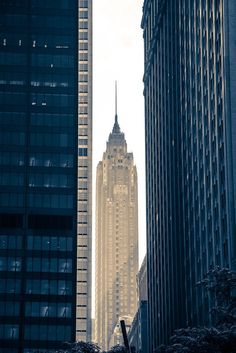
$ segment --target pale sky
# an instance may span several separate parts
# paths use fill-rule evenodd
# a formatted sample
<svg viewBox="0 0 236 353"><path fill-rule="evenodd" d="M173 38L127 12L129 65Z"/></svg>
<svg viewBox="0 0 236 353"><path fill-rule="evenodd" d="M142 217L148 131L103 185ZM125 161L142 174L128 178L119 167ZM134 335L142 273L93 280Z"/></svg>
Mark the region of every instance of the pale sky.
<svg viewBox="0 0 236 353"><path fill-rule="evenodd" d="M115 82L117 79L118 85L118 121L121 129L125 134L128 150L134 154L134 160L137 167L138 179L139 209L139 262L140 264L146 252L145 197L145 154L144 121L143 74L143 44L142 31L140 27L141 21L143 0L94 0L93 3L93 177L93 193L95 202L95 188L96 168L106 148L106 142L114 124L115 108ZM95 238L95 221L93 221L93 232ZM95 215L95 207L92 215Z"/></svg>

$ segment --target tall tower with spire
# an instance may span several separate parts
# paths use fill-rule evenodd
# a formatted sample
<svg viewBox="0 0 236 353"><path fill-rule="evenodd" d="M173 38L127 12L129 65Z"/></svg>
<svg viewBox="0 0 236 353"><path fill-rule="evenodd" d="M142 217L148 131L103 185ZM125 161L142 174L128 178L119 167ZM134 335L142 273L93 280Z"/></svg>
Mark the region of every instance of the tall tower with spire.
<svg viewBox="0 0 236 353"><path fill-rule="evenodd" d="M127 146L124 134L120 129L117 112L117 92L116 94L115 122L106 146L106 150L103 155L103 159L99 162L97 167L96 190L96 288L95 341L100 345L103 350L109 349L114 343L112 340L113 332L120 317L128 316L132 317L136 311L137 300L136 293L136 275L138 271L138 208L137 175L136 166L134 165L133 154L127 152Z"/></svg>

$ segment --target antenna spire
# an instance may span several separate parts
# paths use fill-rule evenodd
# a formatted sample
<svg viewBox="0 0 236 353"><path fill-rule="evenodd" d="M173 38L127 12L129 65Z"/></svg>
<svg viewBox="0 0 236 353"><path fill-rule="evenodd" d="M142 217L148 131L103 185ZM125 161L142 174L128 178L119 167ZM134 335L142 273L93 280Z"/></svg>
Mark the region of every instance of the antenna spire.
<svg viewBox="0 0 236 353"><path fill-rule="evenodd" d="M120 128L118 122L117 106L117 81L115 81L115 121L112 132L115 133L120 133Z"/></svg>
<svg viewBox="0 0 236 353"><path fill-rule="evenodd" d="M117 81L115 81L115 123L119 122L118 121L117 108Z"/></svg>

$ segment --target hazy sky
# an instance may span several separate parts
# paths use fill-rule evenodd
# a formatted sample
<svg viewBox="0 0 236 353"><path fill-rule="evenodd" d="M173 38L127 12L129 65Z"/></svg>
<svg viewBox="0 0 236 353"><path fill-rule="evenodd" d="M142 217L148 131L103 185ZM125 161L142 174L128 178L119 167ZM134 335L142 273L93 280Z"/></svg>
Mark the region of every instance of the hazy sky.
<svg viewBox="0 0 236 353"><path fill-rule="evenodd" d="M114 124L115 106L115 82L117 79L118 85L118 119L121 130L125 133L129 153L133 152L138 174L139 210L139 262L141 262L146 251L145 200L145 153L144 130L144 121L143 76L143 44L142 31L140 27L142 11L143 0L93 0L93 85L94 89L93 100L93 173L94 177L93 190L95 196L95 183L96 167L106 147L106 142ZM95 234L95 224L93 228Z"/></svg>

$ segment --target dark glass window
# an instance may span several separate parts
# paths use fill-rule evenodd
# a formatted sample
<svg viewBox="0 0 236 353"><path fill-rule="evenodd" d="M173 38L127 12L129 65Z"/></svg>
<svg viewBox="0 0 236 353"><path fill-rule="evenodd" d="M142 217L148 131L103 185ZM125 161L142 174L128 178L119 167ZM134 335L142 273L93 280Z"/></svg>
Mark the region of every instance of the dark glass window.
<svg viewBox="0 0 236 353"><path fill-rule="evenodd" d="M57 251L72 251L72 238L70 237L40 236L28 236L27 241L27 248L30 250L38 250Z"/></svg>
<svg viewBox="0 0 236 353"><path fill-rule="evenodd" d="M0 132L0 140L2 145L24 145L25 141L25 133L21 132L2 132L4 131ZM1 94L0 92L0 96L1 98Z"/></svg>
<svg viewBox="0 0 236 353"><path fill-rule="evenodd" d="M29 186L32 187L37 187L56 188L71 188L73 185L73 179L71 175L53 174L32 174L30 175L29 176ZM0 184L1 182L1 177L0 179Z"/></svg>
<svg viewBox="0 0 236 353"><path fill-rule="evenodd" d="M63 22L63 29L71 29L75 28L75 22L71 20L71 17L59 16L36 15L35 15L33 15L32 18L32 26L33 28L37 27L41 28L43 27L49 29L47 28L61 29ZM45 38L45 39L53 37L54 36L49 36L48 34L45 36L41 36L41 38ZM55 36L58 38L62 38L65 36ZM33 38L35 37L34 35Z"/></svg>
<svg viewBox="0 0 236 353"><path fill-rule="evenodd" d="M70 9L74 9L74 3L69 0L49 0L51 1L43 0L32 0L32 8L52 9L58 10L59 9L67 10Z"/></svg>
<svg viewBox="0 0 236 353"><path fill-rule="evenodd" d="M65 147L72 146L73 144L73 140L71 139L69 134L61 133L62 134L48 133L31 133L30 138L30 144L33 146L48 146Z"/></svg>
<svg viewBox="0 0 236 353"><path fill-rule="evenodd" d="M72 230L73 226L73 218L72 216L54 215L47 215L35 214L33 215L29 215L28 218L28 227L31 229L45 229L62 230L60 231L67 230Z"/></svg>
<svg viewBox="0 0 236 353"><path fill-rule="evenodd" d="M49 302L51 303L45 302L26 302L25 309L25 315L31 317L51 317L66 318L70 318L71 316L71 304L69 303L55 303Z"/></svg>
<svg viewBox="0 0 236 353"><path fill-rule="evenodd" d="M26 283L26 293L28 294L55 295L71 295L72 293L72 283L71 281L61 280L50 280L46 279L42 280L29 279Z"/></svg>
<svg viewBox="0 0 236 353"><path fill-rule="evenodd" d="M27 261L27 271L34 272L38 272L67 273L71 273L72 271L72 260L70 259L50 258L39 258L33 257L35 258L28 258Z"/></svg>
<svg viewBox="0 0 236 353"><path fill-rule="evenodd" d="M0 55L0 65L26 65L27 61L27 56L24 54L20 54L12 52L13 53L5 52L1 52ZM1 36L2 38L2 35Z"/></svg>
<svg viewBox="0 0 236 353"><path fill-rule="evenodd" d="M27 326L26 324L25 329L25 339L34 340L38 340L42 341L46 340L55 341L70 341L71 339L71 327L69 326L62 326L56 325L58 326L52 325L33 325Z"/></svg>
<svg viewBox="0 0 236 353"><path fill-rule="evenodd" d="M24 164L24 154L19 152L11 152L1 151L0 154L0 165L10 165L23 166Z"/></svg>
<svg viewBox="0 0 236 353"><path fill-rule="evenodd" d="M3 278L1 279L0 292L1 293L20 293L20 281L19 279Z"/></svg>
<svg viewBox="0 0 236 353"><path fill-rule="evenodd" d="M75 82L74 78L70 75L69 74L65 75L61 74L60 75L56 74L43 74L33 73L31 76L31 86L36 87L46 87L51 89L52 88L68 88L74 87L75 83ZM0 83L1 85L1 80Z"/></svg>
<svg viewBox="0 0 236 353"><path fill-rule="evenodd" d="M32 106L57 107L72 107L74 103L74 97L73 95L61 94L48 94L36 93L32 93L31 98L31 104Z"/></svg>
<svg viewBox="0 0 236 353"><path fill-rule="evenodd" d="M12 86L17 86L15 87L23 86L25 83L26 75L23 73L16 73L5 71L1 73L0 83L0 87L2 85L9 85L11 86L7 88L12 90ZM15 115L19 114L20 116L20 113L15 113ZM5 114L1 112L0 115Z"/></svg>
<svg viewBox="0 0 236 353"><path fill-rule="evenodd" d="M17 257L2 257L4 256L0 257L0 271L8 271L19 272L21 269L21 258Z"/></svg>
<svg viewBox="0 0 236 353"><path fill-rule="evenodd" d="M23 194L13 193L6 193L2 192L1 194L0 192L0 206L7 207L22 207L23 205Z"/></svg>
<svg viewBox="0 0 236 353"><path fill-rule="evenodd" d="M5 14L5 12L3 16L3 13L0 17L0 21L1 25L11 25L9 26L15 25L15 26L19 25L21 26L25 24L26 22L26 18L28 18L24 15L16 14Z"/></svg>
<svg viewBox="0 0 236 353"><path fill-rule="evenodd" d="M9 339L14 340L19 338L19 327L18 325L10 324L1 324L0 327L0 339Z"/></svg>
<svg viewBox="0 0 236 353"><path fill-rule="evenodd" d="M15 302L5 301L4 302L0 301L0 316L19 316L20 311L20 307L19 302Z"/></svg>
<svg viewBox="0 0 236 353"><path fill-rule="evenodd" d="M74 59L74 57L69 55L60 55L32 54L32 66L46 67L53 68L73 68L75 64Z"/></svg>
<svg viewBox="0 0 236 353"><path fill-rule="evenodd" d="M5 235L0 235L0 249L21 249L22 247L22 238L21 236Z"/></svg>
<svg viewBox="0 0 236 353"><path fill-rule="evenodd" d="M35 153L30 156L29 161L29 165L32 166L54 167L71 168L73 167L73 155L69 154L51 154L39 153Z"/></svg>
<svg viewBox="0 0 236 353"><path fill-rule="evenodd" d="M56 48L57 49L58 54L60 49L63 49L63 53L65 53L65 49L68 49L73 47L74 45L75 39L73 35L72 33L72 35L62 36L50 35L44 36L38 35L34 35L31 37L32 45L33 48Z"/></svg>
<svg viewBox="0 0 236 353"><path fill-rule="evenodd" d="M73 115L71 114L49 114L37 113L33 113L35 114L31 114L31 124L37 126L52 126L67 127L71 127L75 126L75 120Z"/></svg>
<svg viewBox="0 0 236 353"><path fill-rule="evenodd" d="M0 176L0 186L5 186L9 185L14 186L20 186L24 184L24 175L19 173L20 174L14 173L1 173Z"/></svg>
<svg viewBox="0 0 236 353"><path fill-rule="evenodd" d="M37 194L29 194L29 205L30 207L49 208L69 209L73 207L73 196L71 195L65 195Z"/></svg>

